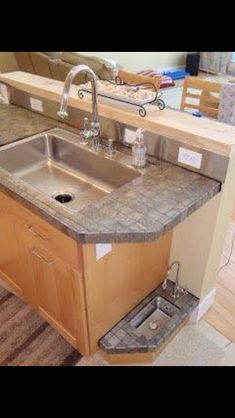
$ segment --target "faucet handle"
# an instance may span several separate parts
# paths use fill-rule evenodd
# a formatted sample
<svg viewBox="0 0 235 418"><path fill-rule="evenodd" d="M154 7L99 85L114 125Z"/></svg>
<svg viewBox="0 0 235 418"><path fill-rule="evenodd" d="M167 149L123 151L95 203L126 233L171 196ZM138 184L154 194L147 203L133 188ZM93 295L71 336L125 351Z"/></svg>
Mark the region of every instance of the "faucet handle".
<svg viewBox="0 0 235 418"><path fill-rule="evenodd" d="M91 129L93 133L93 134L95 137L99 137L100 135L100 126L99 122L93 122L95 121L91 122Z"/></svg>
<svg viewBox="0 0 235 418"><path fill-rule="evenodd" d="M110 138L108 140L108 151L107 153L109 156L113 156L115 153L116 152L113 145L115 141L114 139Z"/></svg>
<svg viewBox="0 0 235 418"><path fill-rule="evenodd" d="M99 122L93 122L95 121L91 122L91 127L95 129L98 129L100 126Z"/></svg>
<svg viewBox="0 0 235 418"><path fill-rule="evenodd" d="M85 117L83 121L83 129L80 133L80 137L81 137L80 143L84 145L88 144L88 140L90 137L90 130L88 128L89 121L87 117Z"/></svg>
<svg viewBox="0 0 235 418"><path fill-rule="evenodd" d="M167 279L166 277L161 286L163 290L166 290L167 288Z"/></svg>
<svg viewBox="0 0 235 418"><path fill-rule="evenodd" d="M84 117L83 124L83 129L84 131L87 130L89 121L87 117Z"/></svg>
<svg viewBox="0 0 235 418"><path fill-rule="evenodd" d="M62 119L66 119L68 116L68 112L64 110L59 110L57 113L58 116Z"/></svg>

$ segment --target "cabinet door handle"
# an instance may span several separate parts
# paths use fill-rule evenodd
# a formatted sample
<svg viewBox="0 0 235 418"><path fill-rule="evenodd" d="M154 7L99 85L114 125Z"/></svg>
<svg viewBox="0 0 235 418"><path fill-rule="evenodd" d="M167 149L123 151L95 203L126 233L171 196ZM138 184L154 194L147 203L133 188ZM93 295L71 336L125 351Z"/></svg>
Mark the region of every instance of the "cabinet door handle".
<svg viewBox="0 0 235 418"><path fill-rule="evenodd" d="M45 258L45 257L38 253L35 247L34 246L31 250L34 255L42 261L46 263L47 264L52 264L54 260L49 260Z"/></svg>
<svg viewBox="0 0 235 418"><path fill-rule="evenodd" d="M44 236L40 233L36 231L33 229L33 225L32 224L28 224L30 225L27 225L27 230L33 235L45 241L49 239L50 238L48 238Z"/></svg>

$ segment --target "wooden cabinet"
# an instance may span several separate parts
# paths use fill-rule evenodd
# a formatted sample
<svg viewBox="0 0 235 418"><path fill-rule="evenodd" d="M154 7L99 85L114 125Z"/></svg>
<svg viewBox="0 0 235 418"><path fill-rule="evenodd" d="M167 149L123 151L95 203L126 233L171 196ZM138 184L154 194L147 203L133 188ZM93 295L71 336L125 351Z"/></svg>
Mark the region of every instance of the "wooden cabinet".
<svg viewBox="0 0 235 418"><path fill-rule="evenodd" d="M16 293L17 293L21 296L23 296L24 289L26 288L25 277L20 260L21 258L19 249L17 241L17 225L12 224L11 220L9 216L3 216L0 213L0 237L1 259L0 266L2 279L6 281L8 285L12 287Z"/></svg>
<svg viewBox="0 0 235 418"><path fill-rule="evenodd" d="M33 307L61 334L76 348L84 355L88 355L89 350L82 267L81 248L71 239L6 195L0 192L0 243L1 247L0 258L0 278L18 295Z"/></svg>
<svg viewBox="0 0 235 418"><path fill-rule="evenodd" d="M6 283L15 293L28 302L34 301L34 290L31 282L26 273L21 243L23 234L23 224L21 219L14 216L10 203L3 195L1 195L0 202L0 275L1 279L6 282Z"/></svg>
<svg viewBox="0 0 235 418"><path fill-rule="evenodd" d="M0 278L18 295L35 309L71 344L83 355L90 355L96 351L99 339L140 301L162 282L168 265L171 242L171 231L156 241L149 243L129 243L113 244L111 252L97 260L95 245L91 244L81 245L67 235L45 221L20 203L4 193L0 191Z"/></svg>
<svg viewBox="0 0 235 418"><path fill-rule="evenodd" d="M24 247L26 252L25 263L27 266L27 271L30 278L34 283L37 308L42 316L75 347L78 348L81 353L88 354L88 340L86 328L86 322L83 279L81 273L74 269L48 250L46 246L39 245L36 239L28 237L25 232L24 241Z"/></svg>
<svg viewBox="0 0 235 418"><path fill-rule="evenodd" d="M90 340L90 346L91 352L95 352L97 345L97 341L136 305L162 282L168 268L172 234L169 230L165 235L161 236L157 241L152 242L128 243L112 244L112 251L97 261L96 256L95 244L87 244L83 246L84 270L88 316L88 324Z"/></svg>

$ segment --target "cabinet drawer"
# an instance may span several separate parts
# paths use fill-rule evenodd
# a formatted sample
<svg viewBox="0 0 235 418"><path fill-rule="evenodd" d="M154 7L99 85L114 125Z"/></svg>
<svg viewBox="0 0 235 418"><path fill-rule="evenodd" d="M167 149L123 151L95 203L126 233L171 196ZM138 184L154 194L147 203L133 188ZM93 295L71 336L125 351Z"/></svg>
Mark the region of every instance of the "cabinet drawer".
<svg viewBox="0 0 235 418"><path fill-rule="evenodd" d="M46 248L52 253L76 270L81 271L82 267L82 249L81 244L79 244L74 240L38 216L18 202L4 193L0 192L0 212L2 211L7 212L12 219L13 222L19 223L22 225L27 236L32 238L39 244Z"/></svg>

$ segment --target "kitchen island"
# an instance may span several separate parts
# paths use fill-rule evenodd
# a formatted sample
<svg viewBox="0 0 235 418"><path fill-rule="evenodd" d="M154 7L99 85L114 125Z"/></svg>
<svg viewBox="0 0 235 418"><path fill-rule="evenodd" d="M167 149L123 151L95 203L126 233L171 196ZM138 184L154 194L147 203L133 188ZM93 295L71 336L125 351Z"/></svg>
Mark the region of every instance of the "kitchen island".
<svg viewBox="0 0 235 418"><path fill-rule="evenodd" d="M231 193L235 170L234 161L235 130L216 122L210 122L208 127L191 119L192 127L185 114L185 132L178 119L177 128L167 127L167 117L175 116L174 111L165 110L163 116L159 114L144 119L100 103L100 114L104 117L112 115L112 120L121 119L134 127L139 123L153 133L168 133L168 139L175 147L179 140L190 149L194 146L210 159L210 163L197 170L173 161L167 155L166 162L151 153L147 167L141 170L138 176L76 212L71 212L50 197L26 183L14 173L10 172L6 162L11 160L12 149L20 149L36 132L25 132L28 139L3 147L0 151L1 229L1 239L4 250L0 262L1 278L19 296L29 303L76 348L84 355L89 355L98 349L99 340L132 309L162 283L170 262L177 260L181 261L180 284L203 302L214 288L215 273L219 263L219 257L234 197ZM1 81L22 93L35 95L50 101L50 108L45 101L45 111L41 114L29 112L43 119L46 115L51 124L45 134L60 137L73 146L79 148L78 126L61 125L53 116L54 106L59 97L58 88L62 89L62 83L19 72L0 76ZM123 144L119 144L114 160L126 167L131 167L131 156ZM90 103L73 98L70 103L83 111L89 109ZM16 93L12 95L14 104L19 104ZM33 84L41 81L41 90ZM222 162L217 171L216 161ZM216 175L208 177L208 170ZM23 106L28 107L26 97ZM4 105L10 111L11 105ZM42 133L46 126L42 123ZM109 158L105 154L104 163ZM189 138L189 126L192 131Z"/></svg>

